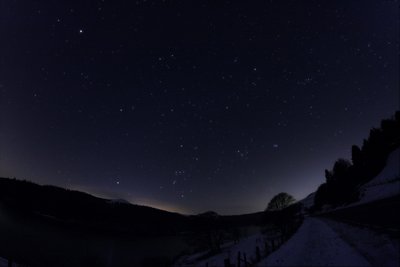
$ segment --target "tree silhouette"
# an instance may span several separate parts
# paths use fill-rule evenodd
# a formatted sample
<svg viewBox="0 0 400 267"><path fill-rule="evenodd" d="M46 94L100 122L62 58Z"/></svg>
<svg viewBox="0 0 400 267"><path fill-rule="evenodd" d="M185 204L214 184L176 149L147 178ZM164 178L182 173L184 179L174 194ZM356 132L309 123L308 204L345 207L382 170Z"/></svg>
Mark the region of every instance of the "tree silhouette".
<svg viewBox="0 0 400 267"><path fill-rule="evenodd" d="M317 190L314 199L314 205L313 209L315 209L319 210L324 204L328 203L329 195L328 191L328 187L327 183L324 183L320 185Z"/></svg>
<svg viewBox="0 0 400 267"><path fill-rule="evenodd" d="M281 210L287 207L291 204L295 202L295 201L294 197L284 192L282 192L273 197L269 203L267 209L265 210L270 211L274 211Z"/></svg>
<svg viewBox="0 0 400 267"><path fill-rule="evenodd" d="M336 182L340 182L344 180L345 178L351 165L351 164L348 160L344 159L338 159L335 163L332 171L333 175L333 181Z"/></svg>
<svg viewBox="0 0 400 267"><path fill-rule="evenodd" d="M353 165L358 165L362 164L362 154L361 150L357 145L353 145L352 148L352 161Z"/></svg>

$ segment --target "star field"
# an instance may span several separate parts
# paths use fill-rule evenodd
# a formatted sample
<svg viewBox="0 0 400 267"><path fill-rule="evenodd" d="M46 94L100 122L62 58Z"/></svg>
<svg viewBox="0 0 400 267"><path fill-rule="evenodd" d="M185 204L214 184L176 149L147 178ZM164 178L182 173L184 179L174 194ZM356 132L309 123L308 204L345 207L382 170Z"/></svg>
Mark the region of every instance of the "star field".
<svg viewBox="0 0 400 267"><path fill-rule="evenodd" d="M350 157L351 144L361 144L370 129L398 109L399 68L398 57L399 46L398 1L305 1L257 1L246 4L232 1L205 1L191 2L165 1L127 1L42 1L5 1L0 9L0 54L0 176L14 177L81 190L107 198L123 198L135 203L186 213L197 213L212 209L223 214L237 214L263 210L274 195L284 190L299 199L311 192L324 180L324 169L329 168L338 157Z"/></svg>

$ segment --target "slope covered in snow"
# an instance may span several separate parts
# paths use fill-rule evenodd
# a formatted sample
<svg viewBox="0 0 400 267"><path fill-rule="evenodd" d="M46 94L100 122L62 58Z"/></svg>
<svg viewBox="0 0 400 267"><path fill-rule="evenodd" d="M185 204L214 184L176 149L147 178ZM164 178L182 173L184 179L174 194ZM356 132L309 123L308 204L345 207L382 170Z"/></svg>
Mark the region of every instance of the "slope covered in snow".
<svg viewBox="0 0 400 267"><path fill-rule="evenodd" d="M261 267L266 266L371 266L365 258L353 248L339 237L332 229L319 219L313 218L306 218L303 224L295 234L279 249L271 254L265 259L255 266Z"/></svg>
<svg viewBox="0 0 400 267"><path fill-rule="evenodd" d="M310 209L314 204L314 202L315 192L311 193L308 196L298 202L302 204L303 208L308 209Z"/></svg>
<svg viewBox="0 0 400 267"><path fill-rule="evenodd" d="M400 167L400 148L398 148L390 154L387 160L385 168L379 173L376 177L366 184L367 187L373 186L392 181L397 178L398 179L399 179Z"/></svg>
<svg viewBox="0 0 400 267"><path fill-rule="evenodd" d="M386 198L395 196L400 194L400 148L392 152L388 158L385 168L373 179L364 185L360 187L360 200L350 206L362 204Z"/></svg>

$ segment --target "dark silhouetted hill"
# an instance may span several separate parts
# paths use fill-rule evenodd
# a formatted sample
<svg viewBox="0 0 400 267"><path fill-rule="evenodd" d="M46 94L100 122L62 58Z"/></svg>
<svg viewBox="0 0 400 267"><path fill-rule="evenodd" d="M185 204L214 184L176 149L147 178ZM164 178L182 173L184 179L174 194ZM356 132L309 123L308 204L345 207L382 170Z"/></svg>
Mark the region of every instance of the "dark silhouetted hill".
<svg viewBox="0 0 400 267"><path fill-rule="evenodd" d="M83 192L65 189L59 187L46 185L40 185L27 181L5 178L0 178L0 201L7 210L17 214L28 216L33 216L57 223L69 226L87 227L93 230L97 230L147 235L174 233L189 227L187 216L140 205L134 205L127 202L115 201L99 198Z"/></svg>
<svg viewBox="0 0 400 267"><path fill-rule="evenodd" d="M39 185L29 181L6 178L0 178L0 204L8 211L14 214L33 217L47 223L59 224L63 226L79 228L80 230L97 231L113 234L117 233L150 236L154 235L171 234L187 231L193 231L216 219L221 227L231 227L251 225L260 225L265 218L265 213L261 212L242 215L222 216L214 212L207 212L197 215L187 216L150 207L131 204L124 200L112 200L96 197L86 193L48 185Z"/></svg>

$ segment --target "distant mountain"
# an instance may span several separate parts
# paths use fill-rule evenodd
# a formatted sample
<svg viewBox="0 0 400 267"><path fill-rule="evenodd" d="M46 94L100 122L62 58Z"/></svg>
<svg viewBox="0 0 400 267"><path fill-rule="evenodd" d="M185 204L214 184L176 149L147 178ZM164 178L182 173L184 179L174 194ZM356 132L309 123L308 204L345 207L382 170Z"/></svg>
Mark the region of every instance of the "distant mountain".
<svg viewBox="0 0 400 267"><path fill-rule="evenodd" d="M115 204L131 204L130 202L124 199L112 199L108 201L110 202L108 203Z"/></svg>
<svg viewBox="0 0 400 267"><path fill-rule="evenodd" d="M219 214L213 211L206 211L208 212L201 213L196 216L204 217L215 218L219 216Z"/></svg>

